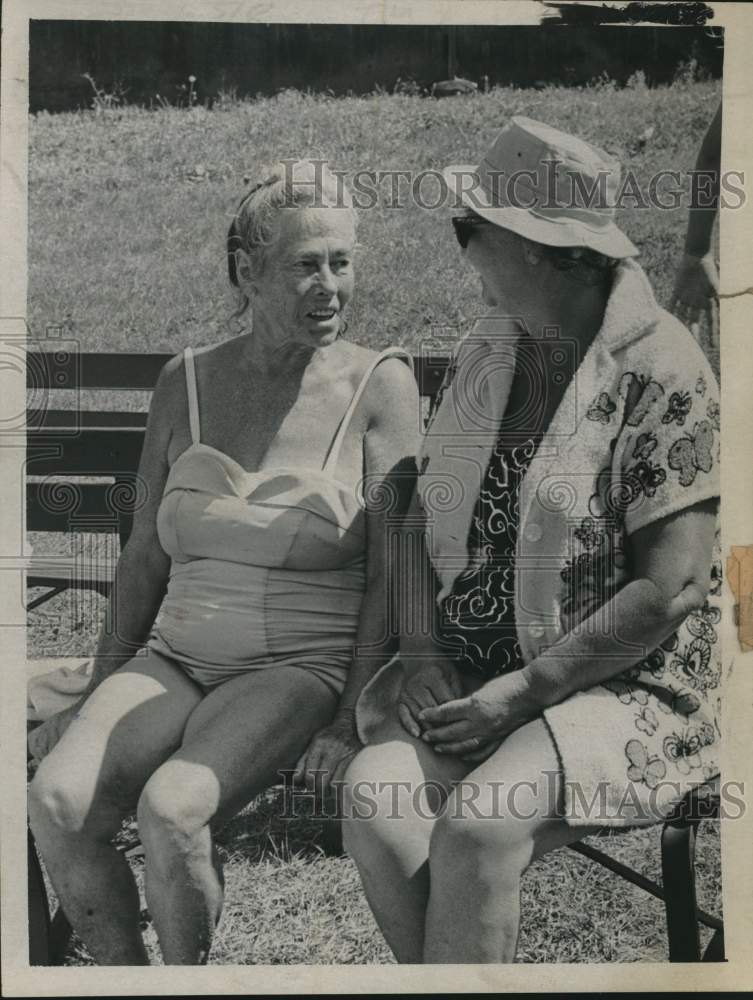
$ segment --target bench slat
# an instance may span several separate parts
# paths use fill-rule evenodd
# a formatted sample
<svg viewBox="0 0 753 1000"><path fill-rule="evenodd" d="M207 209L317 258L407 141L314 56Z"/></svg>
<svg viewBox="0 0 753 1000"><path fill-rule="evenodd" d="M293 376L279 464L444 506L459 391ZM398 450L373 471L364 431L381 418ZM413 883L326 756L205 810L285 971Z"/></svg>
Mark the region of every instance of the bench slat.
<svg viewBox="0 0 753 1000"><path fill-rule="evenodd" d="M129 497L130 492L118 487L114 484L63 481L52 483L28 482L26 488L26 531L106 533L123 530L124 522L130 523L135 495Z"/></svg>
<svg viewBox="0 0 753 1000"><path fill-rule="evenodd" d="M54 389L153 389L162 368L174 355L169 353L149 354L121 353L76 353L63 350L48 352L31 350L27 352L27 387L31 389L49 388Z"/></svg>
<svg viewBox="0 0 753 1000"><path fill-rule="evenodd" d="M31 389L95 389L152 390L162 368L174 355L168 353L148 354L118 353L75 353L63 350L53 352L29 350L27 354L27 387ZM433 395L439 387L448 363L446 355L414 355L414 369L422 395Z"/></svg>
<svg viewBox="0 0 753 1000"><path fill-rule="evenodd" d="M40 431L30 432L27 437L27 475L40 476L58 475L81 476L97 475L108 476L128 475L137 469L144 438L144 431L140 428L127 427L123 428L98 428L82 429L76 434L57 433L53 431Z"/></svg>
<svg viewBox="0 0 753 1000"><path fill-rule="evenodd" d="M143 411L91 411L27 409L27 427L30 434L35 434L46 431L56 431L67 435L77 433L82 429L105 429L109 428L126 429L145 429L147 420L147 413Z"/></svg>

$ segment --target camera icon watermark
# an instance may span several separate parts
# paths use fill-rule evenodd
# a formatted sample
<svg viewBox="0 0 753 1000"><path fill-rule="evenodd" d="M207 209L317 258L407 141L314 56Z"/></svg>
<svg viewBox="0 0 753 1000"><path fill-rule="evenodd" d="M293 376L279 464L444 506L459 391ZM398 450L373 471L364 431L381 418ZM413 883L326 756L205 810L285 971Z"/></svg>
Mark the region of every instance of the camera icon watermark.
<svg viewBox="0 0 753 1000"><path fill-rule="evenodd" d="M77 433L81 376L81 345L77 339L70 337L67 324L48 324L43 339L33 338L25 321L21 318L5 318L0 323L0 436L19 436L48 429L54 390L66 390L66 410L69 414L64 426L55 427L56 437Z"/></svg>

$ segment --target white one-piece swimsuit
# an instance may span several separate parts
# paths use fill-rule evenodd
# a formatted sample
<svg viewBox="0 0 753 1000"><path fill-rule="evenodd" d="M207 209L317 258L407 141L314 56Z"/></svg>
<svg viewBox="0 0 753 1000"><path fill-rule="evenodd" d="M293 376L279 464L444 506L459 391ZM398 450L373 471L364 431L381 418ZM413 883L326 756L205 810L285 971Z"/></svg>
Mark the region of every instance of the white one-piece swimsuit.
<svg viewBox="0 0 753 1000"><path fill-rule="evenodd" d="M397 355L411 363L410 355L396 347L379 353L366 371L341 421L321 469L282 466L249 473L227 454L201 442L194 359L190 347L184 353L192 444L172 463L157 516L158 537L171 562L167 591L147 644L150 648L179 662L188 675L206 690L246 671L291 664L315 673L339 693L344 686L351 660L365 584L365 514L355 489L334 477L340 448L353 413L372 371L385 357Z"/></svg>

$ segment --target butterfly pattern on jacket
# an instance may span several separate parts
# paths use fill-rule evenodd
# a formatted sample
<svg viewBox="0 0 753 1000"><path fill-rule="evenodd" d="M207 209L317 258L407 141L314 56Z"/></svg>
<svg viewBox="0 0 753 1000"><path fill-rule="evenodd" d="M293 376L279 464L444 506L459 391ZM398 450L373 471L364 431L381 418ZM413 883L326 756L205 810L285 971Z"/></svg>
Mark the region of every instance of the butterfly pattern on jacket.
<svg viewBox="0 0 753 1000"><path fill-rule="evenodd" d="M632 682L621 677L611 680L603 681L602 686L617 696L622 704L626 705L635 704L643 708L649 704L649 694L645 687L638 682Z"/></svg>
<svg viewBox="0 0 753 1000"><path fill-rule="evenodd" d="M662 713L679 717L686 723L693 714L699 711L701 707L700 699L694 693L684 690L671 692L668 688L667 691L670 695L670 699L667 701L657 696L657 706Z"/></svg>
<svg viewBox="0 0 753 1000"><path fill-rule="evenodd" d="M642 661L638 664L639 669L647 670L655 680L661 679L665 673L666 663L666 654L674 651L677 647L679 642L677 633L675 632L668 637Z"/></svg>
<svg viewBox="0 0 753 1000"><path fill-rule="evenodd" d="M704 722L697 726L688 726L679 733L675 732L665 738L662 745L665 757L675 765L681 774L686 775L692 770L702 768L704 763L702 753L705 748L712 745L716 739L714 728L710 723Z"/></svg>
<svg viewBox="0 0 753 1000"><path fill-rule="evenodd" d="M685 391L681 392L676 391L671 393L666 411L662 417L662 424L668 424L674 422L683 427L692 407L692 398L690 393Z"/></svg>
<svg viewBox="0 0 753 1000"><path fill-rule="evenodd" d="M691 613L686 622L689 631L694 637L703 639L710 644L717 642L717 634L714 626L718 625L721 619L721 610L717 607L710 607L707 599L701 608Z"/></svg>
<svg viewBox="0 0 753 1000"><path fill-rule="evenodd" d="M562 582L561 597L561 612L570 628L608 602L614 594L619 573L625 564L626 558L616 534L604 533L599 546L581 553L566 561L559 574Z"/></svg>
<svg viewBox="0 0 753 1000"><path fill-rule="evenodd" d="M706 408L710 418L696 422L692 431L686 431L674 440L667 440L670 426L683 426L692 406L691 391L672 392L664 416L656 415L654 429L641 430L626 446L625 455L629 458L621 473L615 472L612 461L601 470L596 477L597 489L589 503L589 509L595 517L602 517L608 513L619 522L634 505L654 498L658 492L671 487L670 472L678 473L674 481L685 488L693 485L699 473L710 473L714 465L714 417L718 424L718 405L714 399L707 400ZM619 395L626 399L624 425L638 427L665 395L664 386L644 374L629 371L620 382ZM600 393L589 409L590 419L599 419L604 410ZM614 455L616 438L609 444ZM663 424L668 430L660 430Z"/></svg>
<svg viewBox="0 0 753 1000"><path fill-rule="evenodd" d="M667 771L666 763L657 756L652 756L646 746L639 739L635 738L628 741L625 747L625 753L629 762L627 770L627 776L631 781L644 783L651 789L656 788L666 775Z"/></svg>
<svg viewBox="0 0 753 1000"><path fill-rule="evenodd" d="M626 401L626 413L625 422L628 426L635 427L639 426L657 403L665 394L664 387L648 375L630 371L623 375L618 388L619 395Z"/></svg>
<svg viewBox="0 0 753 1000"><path fill-rule="evenodd" d="M651 432L643 432L637 437L633 451L633 457L645 461L649 460L651 456L658 446L658 440L655 434Z"/></svg>
<svg viewBox="0 0 753 1000"><path fill-rule="evenodd" d="M576 540L587 550L591 550L597 548L603 544L605 540L607 532L602 528L598 526L595 518L588 516L581 520L579 527L575 529L573 533Z"/></svg>
<svg viewBox="0 0 753 1000"><path fill-rule="evenodd" d="M686 434L673 443L668 453L668 466L679 473L679 481L682 486L692 486L698 472L710 473L713 464L712 447L714 435L711 425L706 419L695 425L693 434Z"/></svg>
<svg viewBox="0 0 753 1000"><path fill-rule="evenodd" d="M670 664L670 671L683 686L690 688L703 694L710 689L718 687L720 683L720 669L716 658L712 659L711 643L703 638L694 638L691 642L684 645L676 652Z"/></svg>
<svg viewBox="0 0 753 1000"><path fill-rule="evenodd" d="M667 476L666 470L659 464L645 459L636 463L626 474L626 479L633 492L633 500L642 495L651 498L655 495L657 489L665 483Z"/></svg>
<svg viewBox="0 0 753 1000"><path fill-rule="evenodd" d="M607 392L601 391L587 409L586 414L587 419L598 422L602 424L608 424L611 420L611 416L616 410L616 403L611 400Z"/></svg>
<svg viewBox="0 0 753 1000"><path fill-rule="evenodd" d="M641 711L635 718L635 725L638 730L650 736L654 735L657 731L659 727L659 719L650 707L646 706Z"/></svg>
<svg viewBox="0 0 753 1000"><path fill-rule="evenodd" d="M708 703L710 695L720 685L721 669L714 652L722 612L710 601L722 591L722 565L716 557L709 569L709 598L636 666L601 684L628 710L632 709L636 736L626 742L627 778L653 789L669 776L702 782L712 775L721 728ZM660 491L697 487L699 477L711 473L714 463L714 431L719 429L719 401L708 396L708 384L704 376L669 394L659 382L637 373L629 373L621 379L620 394L627 400L624 425L636 427L635 436L625 445L622 472L615 471L614 462L603 469L589 509L596 514L609 509L626 516L633 502L653 498ZM686 425L696 399L705 412L690 430ZM590 536L584 530L582 541Z"/></svg>

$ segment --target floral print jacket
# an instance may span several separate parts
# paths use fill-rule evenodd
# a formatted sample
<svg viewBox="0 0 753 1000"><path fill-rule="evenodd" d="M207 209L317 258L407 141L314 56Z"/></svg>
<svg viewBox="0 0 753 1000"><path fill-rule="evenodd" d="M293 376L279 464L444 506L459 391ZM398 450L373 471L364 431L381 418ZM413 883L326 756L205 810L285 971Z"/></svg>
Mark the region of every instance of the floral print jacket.
<svg viewBox="0 0 753 1000"><path fill-rule="evenodd" d="M523 660L528 664L609 601L614 593L630 581L630 535L649 523L719 495L719 394L714 374L690 332L658 305L640 265L629 259L618 266L601 328L579 366L520 484L515 576L515 622ZM628 649L627 666L606 682L581 690L543 712L558 753L564 778L564 817L571 825L628 826L662 819L689 789L719 773L721 565L718 543L713 554L706 602L655 649ZM458 348L454 373L426 433L419 461L418 498L425 512L427 546L440 582L439 602L470 563L466 542L479 490L509 393L515 349L509 322L486 319ZM396 705L403 670L397 655L363 688L356 714L359 735L365 744Z"/></svg>
<svg viewBox="0 0 753 1000"><path fill-rule="evenodd" d="M630 535L649 523L719 495L719 397L716 379L702 351L686 329L656 304L650 285L638 265L631 262L620 266L601 329L578 369L521 486L516 617L523 658L528 662L604 604L630 579ZM720 724L720 652L717 629L721 615L721 562L717 536L706 602L657 648L641 650L632 665L614 678L545 711L564 763L592 795L598 793L598 781L607 783L612 806L625 791L618 779L620 773L646 808L661 812L690 787L718 773ZM619 740L618 757L597 767L582 745L603 731L604 739Z"/></svg>

